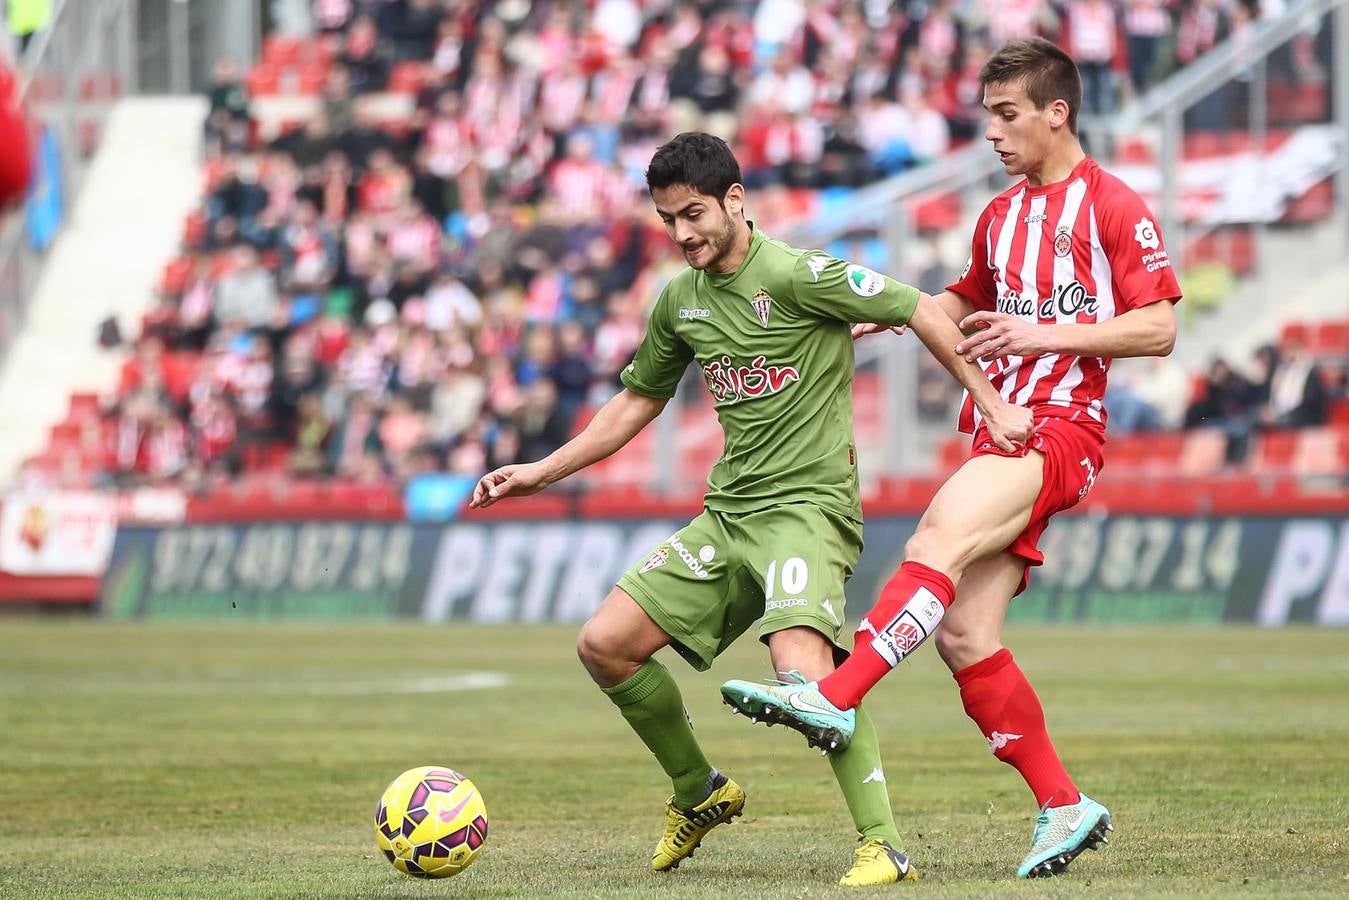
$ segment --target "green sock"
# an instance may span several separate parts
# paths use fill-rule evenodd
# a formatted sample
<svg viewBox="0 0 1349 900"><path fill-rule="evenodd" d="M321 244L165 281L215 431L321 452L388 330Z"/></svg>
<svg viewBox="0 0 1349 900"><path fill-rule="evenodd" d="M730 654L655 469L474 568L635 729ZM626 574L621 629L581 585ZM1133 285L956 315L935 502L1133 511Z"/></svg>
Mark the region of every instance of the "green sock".
<svg viewBox="0 0 1349 900"><path fill-rule="evenodd" d="M695 807L707 798L714 771L695 738L677 685L667 669L657 661L651 658L632 677L618 685L601 689L619 709L626 721L651 751L674 784L675 804L684 809Z"/></svg>
<svg viewBox="0 0 1349 900"><path fill-rule="evenodd" d="M852 740L844 752L829 754L830 762L858 832L865 838L878 838L886 840L897 849L902 850L903 844L898 832L881 766L878 738L874 725L863 705L856 709L856 726Z"/></svg>

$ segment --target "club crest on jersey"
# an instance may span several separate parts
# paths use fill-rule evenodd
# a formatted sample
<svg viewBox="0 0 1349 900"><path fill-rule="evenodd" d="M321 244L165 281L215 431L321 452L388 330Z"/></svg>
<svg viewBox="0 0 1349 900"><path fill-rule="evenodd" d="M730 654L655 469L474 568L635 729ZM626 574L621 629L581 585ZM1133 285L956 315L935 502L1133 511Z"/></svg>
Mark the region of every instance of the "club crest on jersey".
<svg viewBox="0 0 1349 900"><path fill-rule="evenodd" d="M755 293L750 300L751 305L763 327L768 327L772 302L772 298L764 289L760 288Z"/></svg>
<svg viewBox="0 0 1349 900"><path fill-rule="evenodd" d="M793 366L768 365L765 356L756 356L748 366L734 364L729 356L724 355L703 365L703 373L710 392L717 404L733 404L777 393L801 378L799 371Z"/></svg>
<svg viewBox="0 0 1349 900"><path fill-rule="evenodd" d="M651 554L640 569L638 574L644 574L666 564L670 554L670 550L665 547L660 547Z"/></svg>
<svg viewBox="0 0 1349 900"><path fill-rule="evenodd" d="M1054 240L1053 246L1054 252L1056 257L1063 258L1069 256L1072 250L1071 236L1067 226L1060 226Z"/></svg>

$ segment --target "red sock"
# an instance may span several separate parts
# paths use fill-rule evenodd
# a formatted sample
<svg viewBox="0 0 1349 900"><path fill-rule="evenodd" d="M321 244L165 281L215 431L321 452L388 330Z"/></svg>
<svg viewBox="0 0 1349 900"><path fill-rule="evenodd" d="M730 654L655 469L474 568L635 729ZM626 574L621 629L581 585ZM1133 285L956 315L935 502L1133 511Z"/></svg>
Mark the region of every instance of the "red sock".
<svg viewBox="0 0 1349 900"><path fill-rule="evenodd" d="M920 563L910 561L903 563L882 590L879 598L863 619L856 634L852 654L841 666L819 683L821 693L839 708L854 708L880 679L922 643L936 629L946 609L954 600L955 586L945 574Z"/></svg>
<svg viewBox="0 0 1349 900"><path fill-rule="evenodd" d="M1078 802L1080 795L1063 766L1047 733L1042 706L1033 688L1013 659L1011 652L1004 648L993 655L955 673L965 710L987 739L990 749L998 759L1016 768L1031 789L1039 806L1059 806Z"/></svg>

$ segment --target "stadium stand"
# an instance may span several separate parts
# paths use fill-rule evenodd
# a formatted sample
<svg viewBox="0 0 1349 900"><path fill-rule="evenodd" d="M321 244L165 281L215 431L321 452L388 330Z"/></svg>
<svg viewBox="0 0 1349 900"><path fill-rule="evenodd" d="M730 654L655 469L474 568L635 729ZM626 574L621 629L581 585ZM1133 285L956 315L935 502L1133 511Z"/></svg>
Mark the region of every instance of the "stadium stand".
<svg viewBox="0 0 1349 900"><path fill-rule="evenodd" d="M26 474L62 486L176 484L213 498L203 509L270 496L291 506L345 504L375 513L398 509L398 485L422 471L476 474L489 466L541 457L567 438L608 394L642 334L645 306L679 264L641 198L642 168L663 137L696 126L732 137L760 216L786 223L845 200L852 189L927 160L980 134L978 66L992 44L1028 33L1055 35L1083 63L1088 115L1104 115L1131 95L1250 24L1251 6L1194 2L1071 0L867 6L775 0L754 7L605 0L586 8L552 5L315 0L316 38L268 35L257 63L244 74L222 60L210 93L202 206L184 222L181 253L165 265L158 299L135 329L119 382L105 397L79 393ZM1202 377L1165 363L1112 389L1112 469L1143 474L1247 474L1341 477L1349 470L1349 318L1291 323L1255 362L1217 360ZM1279 92L1279 127L1316 118L1328 102L1312 47L1295 43ZM678 410L680 482L697 486L720 449L710 407L694 403ZM606 487L650 482L649 434L591 476L601 507ZM1239 230L1214 237L1212 253L1239 273L1250 270L1250 242ZM1188 138L1186 158L1241 150L1219 125ZM874 431L879 385L865 372L857 380L858 432ZM1329 214L1329 185L1307 192L1289 221L1317 220ZM937 198L921 221L926 231L955 225L954 213ZM963 438L953 436L936 455L941 471L961 459ZM1118 160L1152 163L1142 142L1119 148ZM943 417L952 409L939 384L929 406ZM883 481L877 495L893 499L912 488Z"/></svg>

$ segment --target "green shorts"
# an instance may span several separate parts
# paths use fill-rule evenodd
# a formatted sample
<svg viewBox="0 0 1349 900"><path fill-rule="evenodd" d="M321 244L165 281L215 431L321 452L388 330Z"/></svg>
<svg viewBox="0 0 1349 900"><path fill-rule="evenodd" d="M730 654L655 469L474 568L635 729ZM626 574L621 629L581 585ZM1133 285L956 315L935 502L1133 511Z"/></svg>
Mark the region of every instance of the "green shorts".
<svg viewBox="0 0 1349 900"><path fill-rule="evenodd" d="M792 503L743 514L706 510L624 573L618 583L673 640L676 651L698 670L707 670L714 659L760 618L759 639L793 626L812 626L837 646L844 620L844 584L852 574L862 548L862 523L807 503Z"/></svg>

